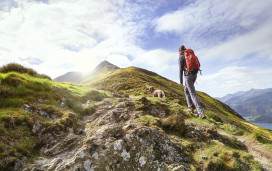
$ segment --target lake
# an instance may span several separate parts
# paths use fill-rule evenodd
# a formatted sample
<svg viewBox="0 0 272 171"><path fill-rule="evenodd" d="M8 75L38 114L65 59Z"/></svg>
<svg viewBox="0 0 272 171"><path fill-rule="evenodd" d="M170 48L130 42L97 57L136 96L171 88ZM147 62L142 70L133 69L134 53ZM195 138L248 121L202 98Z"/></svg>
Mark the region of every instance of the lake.
<svg viewBox="0 0 272 171"><path fill-rule="evenodd" d="M272 123L261 123L251 122L252 124L265 128L272 130Z"/></svg>

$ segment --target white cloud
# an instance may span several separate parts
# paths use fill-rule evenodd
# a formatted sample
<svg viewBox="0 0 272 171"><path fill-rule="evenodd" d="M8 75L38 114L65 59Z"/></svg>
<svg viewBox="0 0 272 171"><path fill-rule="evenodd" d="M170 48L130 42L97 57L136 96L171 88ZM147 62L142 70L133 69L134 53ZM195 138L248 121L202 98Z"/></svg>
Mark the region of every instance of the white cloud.
<svg viewBox="0 0 272 171"><path fill-rule="evenodd" d="M132 63L131 62L127 56L121 55L116 55L114 54L110 56L106 59L109 61L109 62L117 66L123 68L121 67L125 68L129 66L131 66Z"/></svg>
<svg viewBox="0 0 272 171"><path fill-rule="evenodd" d="M246 32L251 31L263 24L267 23L271 25L272 17L270 10L272 7L272 3L267 0L261 1L257 3L253 0L238 1L234 0L223 1L219 0L198 0L184 7L182 7L176 11L168 13L154 20L155 30L163 33L172 32L178 34L183 42L186 44L192 45L196 49L200 49L203 47L208 47L213 46Z"/></svg>
<svg viewBox="0 0 272 171"><path fill-rule="evenodd" d="M229 93L233 93L237 91L255 88L266 88L271 87L271 81L270 76L272 72L267 65L272 62L272 31L272 15L271 11L272 5L268 0L261 1L257 3L253 0L238 1L232 0L227 1L213 0L197 0L187 6L183 6L179 9L173 12L169 12L153 21L156 32L165 34L172 33L180 37L181 42L190 48L194 49L199 57L204 73L212 73L208 75L202 75L198 77L199 85L196 85L197 88L213 96L222 96ZM177 80L178 75L174 77L173 80ZM235 68L233 65L240 66Z"/></svg>
<svg viewBox="0 0 272 171"><path fill-rule="evenodd" d="M268 59L272 60L272 48L271 50L272 44L272 31L271 33L272 28L272 24L267 24L265 25L261 25L258 29L253 31L246 34L241 35L234 38L219 45L212 47L208 49L203 49L198 52L198 54L201 54L203 59L218 59L230 61L231 60L238 60L247 56L248 55L255 53L257 59L264 58L264 57Z"/></svg>
<svg viewBox="0 0 272 171"><path fill-rule="evenodd" d="M178 76L177 52L158 47L150 50L144 49L142 37L148 37L157 36L155 40L160 40L160 33L174 33L180 36L182 41L197 51L201 63L208 61L213 65L215 61L241 63L240 59L250 54L257 54L256 61L262 57L272 59L271 41L272 37L272 19L270 11L272 5L268 0L264 0L257 3L253 0L241 1L198 0L173 12L167 13L154 21L153 16L157 14L156 9L161 5L174 5L166 0L154 2L143 0L137 2L104 0L80 0L76 1L70 0L50 0L45 3L32 0L1 0L0 5L0 66L12 62L17 62L49 75L53 78L70 71L90 71L100 62L106 59L119 67L136 66L150 70L173 80L177 80ZM269 77L259 74L255 74L247 67L241 76L236 74L232 77L228 77L228 72L244 70L238 67L231 68L227 67L214 74L199 76L200 88L213 95L217 93L222 94L232 92L231 84L241 88L236 80L242 80L251 86L268 86L264 80ZM157 33L149 33L152 24L152 20ZM248 74L253 76L248 79L242 78ZM31 65L41 61L40 65ZM256 80L256 85L249 80ZM211 66L202 65L207 69ZM219 79L220 84L215 81ZM223 85L228 85L224 89Z"/></svg>
<svg viewBox="0 0 272 171"><path fill-rule="evenodd" d="M178 54L177 52L173 52L160 49L154 49L156 50L144 51L136 56L138 57L136 57L132 62L137 66L139 66L143 68L148 68L148 69L158 73L161 74L165 73L170 67L172 63L176 63L177 65L178 58Z"/></svg>
<svg viewBox="0 0 272 171"><path fill-rule="evenodd" d="M213 74L207 75L199 75L197 80L198 84L195 86L201 91L208 92L212 96L220 97L230 93L235 93L235 92L248 90L252 88L271 88L272 82L271 78L270 80L272 69L270 68L267 69L257 68L240 67L234 66L231 66L224 68L217 72Z"/></svg>
<svg viewBox="0 0 272 171"><path fill-rule="evenodd" d="M29 64L38 65L42 64L44 61L40 60L42 59L31 57L27 57L29 58L19 58L19 60L28 62Z"/></svg>
<svg viewBox="0 0 272 171"><path fill-rule="evenodd" d="M67 71L74 70L89 71L102 60L107 58L111 61L110 57L116 58L116 55L133 56L141 51L136 44L138 35L142 34L143 27L141 22L133 22L133 12L125 16L123 9L130 9L130 4L123 2L118 2L107 0L102 1L98 0L89 1L83 0L77 1L60 0L56 1L50 1L46 3L31 1L22 1L14 2L13 5L9 3L4 3L8 12L4 12L0 11L0 48L1 65L10 62L14 62L25 63L17 58L25 59L30 56L34 56L45 62L38 67L32 66L40 72L43 71L53 77L60 75L60 69L52 66L59 66L63 63L69 64L70 68L66 68ZM141 7L137 6L132 10L137 10ZM49 67L53 70L46 71Z"/></svg>

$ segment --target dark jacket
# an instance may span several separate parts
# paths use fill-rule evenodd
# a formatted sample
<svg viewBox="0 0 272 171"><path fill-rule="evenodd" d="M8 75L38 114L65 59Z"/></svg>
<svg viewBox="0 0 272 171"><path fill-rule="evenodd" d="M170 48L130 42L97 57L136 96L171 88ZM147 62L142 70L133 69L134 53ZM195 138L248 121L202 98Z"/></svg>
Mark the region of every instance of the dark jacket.
<svg viewBox="0 0 272 171"><path fill-rule="evenodd" d="M186 65L185 56L184 57L184 52L182 52L179 56L179 70L180 84L183 84L183 70L184 72L184 76L185 76L189 75L188 71L185 69Z"/></svg>

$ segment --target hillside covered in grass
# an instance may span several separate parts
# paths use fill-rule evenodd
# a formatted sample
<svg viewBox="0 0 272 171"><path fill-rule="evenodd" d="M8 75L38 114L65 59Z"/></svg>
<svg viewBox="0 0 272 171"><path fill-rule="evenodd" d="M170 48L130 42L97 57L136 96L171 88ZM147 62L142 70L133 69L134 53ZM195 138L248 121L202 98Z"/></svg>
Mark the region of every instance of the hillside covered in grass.
<svg viewBox="0 0 272 171"><path fill-rule="evenodd" d="M206 113L207 119L199 119L195 114L188 111L182 86L155 73L141 68L131 67L103 72L103 69L91 78L84 80L81 84L61 83L55 82L47 78L42 78L36 75L30 75L26 72L11 71L0 74L0 168L7 170L20 170L20 168L46 170L163 170L167 171L186 170L259 170L270 168L271 164L272 144L272 132L247 122L227 105L202 92L197 92L201 103ZM153 98L148 89L150 85L165 92L167 98Z"/></svg>
<svg viewBox="0 0 272 171"><path fill-rule="evenodd" d="M39 155L39 149L48 141L41 137L47 132L53 132L57 133L65 130L69 128L76 129L78 125L76 121L85 114L92 112L91 108L85 108L81 105L89 101L99 101L108 96L105 92L86 87L79 86L74 84L66 83L58 83L53 81L47 76L38 74L31 69L15 64L10 64L1 68L0 69L0 149L0 170L7 169L14 165L17 159L24 157L31 158Z"/></svg>
<svg viewBox="0 0 272 171"><path fill-rule="evenodd" d="M173 101L177 101L179 105L180 105L186 108L186 101L184 93L184 87L176 83L153 72L144 69L133 67L128 68L116 70L107 75L105 75L97 79L92 80L84 85L112 92L118 93L129 96L129 95L138 97L151 96L150 92L148 90L148 86L153 86L157 89L163 90L165 93L167 102L170 103ZM243 120L242 117L227 105L211 97L203 92L197 92L201 104L206 111L210 111L216 113L218 117L232 124L245 129L252 130L251 124ZM270 141L272 138L269 134L268 136L264 134ZM260 129L260 133L262 132Z"/></svg>

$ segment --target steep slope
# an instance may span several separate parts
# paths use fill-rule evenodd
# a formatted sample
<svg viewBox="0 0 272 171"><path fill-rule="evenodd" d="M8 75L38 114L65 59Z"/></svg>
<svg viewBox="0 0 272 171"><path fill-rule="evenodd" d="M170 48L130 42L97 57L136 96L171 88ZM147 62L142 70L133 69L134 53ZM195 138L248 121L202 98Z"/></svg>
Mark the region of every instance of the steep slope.
<svg viewBox="0 0 272 171"><path fill-rule="evenodd" d="M120 69L116 70L107 75L102 76L96 79L89 82L85 83L85 85L109 91L123 94L136 95L149 95L148 86L153 86L157 89L161 89L165 92L167 99L172 100L176 99L180 99L180 104L186 105L186 101L184 93L184 87L182 87L178 84L153 72L144 69L133 67L128 67L130 68ZM236 112L223 103L217 100L212 98L206 94L202 92L198 92L200 99L201 104L208 110L211 110L215 112L219 112L227 116L235 116L241 118Z"/></svg>
<svg viewBox="0 0 272 171"><path fill-rule="evenodd" d="M60 135L68 129L72 129L76 133L79 126L77 122L83 115L92 111L90 108L86 109L81 105L87 101L98 101L103 99L108 96L103 92L92 89L71 84L57 83L45 78L39 78L40 75L31 76L27 74L22 70L23 73L14 72L0 73L0 156L0 170L22 170L22 161L26 162L40 155L39 149L44 146L50 146L50 143L55 143L55 135Z"/></svg>
<svg viewBox="0 0 272 171"><path fill-rule="evenodd" d="M247 122L226 105L202 92L197 92L207 115L207 119L202 120L187 110L183 89L180 85L152 72L140 68L130 67L123 69L119 69L109 72L101 72L83 85L54 82L48 79L33 77L26 74L11 72L4 74L0 74L0 93L4 98L0 100L0 170L44 170L155 170L169 171L180 170L257 170L266 169L265 163L257 162L249 152L247 145L232 136L241 136L245 139L251 139L262 147L268 155L272 153L272 132L254 125ZM163 90L166 94L166 98L153 98L148 91L148 86L153 86L157 89ZM218 130L226 131L230 136L226 136Z"/></svg>
<svg viewBox="0 0 272 171"><path fill-rule="evenodd" d="M92 71L88 73L76 72L69 72L65 74L54 79L54 81L60 82L64 82L79 83L84 82L86 80L92 79L93 76L96 76L100 74L100 73L104 73L112 71L116 69L118 69L120 68L112 64L107 61L103 61Z"/></svg>

